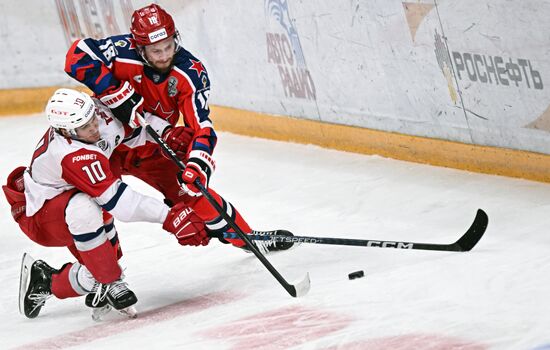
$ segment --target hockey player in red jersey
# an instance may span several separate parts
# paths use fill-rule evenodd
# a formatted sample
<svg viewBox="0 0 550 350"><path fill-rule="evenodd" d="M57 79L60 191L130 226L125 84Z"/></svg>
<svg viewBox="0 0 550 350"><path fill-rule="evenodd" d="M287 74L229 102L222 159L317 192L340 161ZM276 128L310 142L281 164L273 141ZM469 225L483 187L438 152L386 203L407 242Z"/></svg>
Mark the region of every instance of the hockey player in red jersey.
<svg viewBox="0 0 550 350"><path fill-rule="evenodd" d="M130 34L117 35L98 40L88 38L75 41L67 53L65 70L70 76L86 85L111 109L116 118L133 128L139 128L138 113L151 112L175 126L178 122L181 114L184 125L193 131L192 141L188 141L183 128L176 127L164 134L164 140L186 164L179 182L175 175L179 170L173 162L163 155L157 144L130 150L116 150L110 161L114 173L134 175L163 193L168 204L185 202L205 223L212 237L232 230L227 223L202 195L193 182L198 178L206 188L215 168L213 154L217 139L209 114L208 100L210 92L210 79L202 62L181 46L181 41L173 19L166 11L155 3L135 11L132 16ZM210 188L210 193L244 233L251 233L252 229L233 206ZM263 252L288 249L293 243L277 243L268 240L256 243ZM256 232L256 234L291 234L286 231ZM244 247L244 242L239 240L230 240L235 246Z"/></svg>
<svg viewBox="0 0 550 350"><path fill-rule="evenodd" d="M24 256L20 294L20 310L30 319L38 315L47 298L54 296L61 299L86 295L86 305L93 307L111 306L119 311L134 314L137 298L124 281L118 260L122 255L112 217L125 222L143 221L162 224L165 230L175 235L181 245L206 245L209 241L203 222L183 202L170 208L162 202L134 191L111 171L109 158L118 146L128 149L145 145L154 141L143 131L133 133L112 115L110 109L88 95L71 89L58 89L50 99L45 110L50 126L36 147L29 167L18 167L9 176L6 184L2 188L11 207L12 215L24 233L33 241L43 246L67 247L78 261L66 264L58 271L41 260L33 261ZM145 117L149 124L161 135L173 128L169 123L146 112Z"/></svg>

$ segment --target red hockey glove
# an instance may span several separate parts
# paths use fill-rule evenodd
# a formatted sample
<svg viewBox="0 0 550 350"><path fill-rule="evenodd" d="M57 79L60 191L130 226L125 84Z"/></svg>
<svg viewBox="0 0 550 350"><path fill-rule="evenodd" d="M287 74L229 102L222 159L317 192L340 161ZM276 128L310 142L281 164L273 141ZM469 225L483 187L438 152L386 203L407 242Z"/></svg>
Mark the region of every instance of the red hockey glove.
<svg viewBox="0 0 550 350"><path fill-rule="evenodd" d="M24 193L25 188L23 174L26 168L21 166L12 171L9 175L7 180L7 184L2 187L7 200L11 207L11 213L14 219L18 222L19 218L25 213L26 209L26 199Z"/></svg>
<svg viewBox="0 0 550 350"><path fill-rule="evenodd" d="M185 127L181 126L177 126L167 129L169 130L165 131L162 137L163 139L169 147L171 149L175 152L179 159L183 160L186 159L188 149L194 136L194 132L192 128Z"/></svg>
<svg viewBox="0 0 550 350"><path fill-rule="evenodd" d="M175 235L180 245L184 245L197 246L201 245L205 246L209 243L210 237L207 235L204 223L194 212L183 203L179 203L172 207L167 216L163 225L163 229Z"/></svg>
<svg viewBox="0 0 550 350"><path fill-rule="evenodd" d="M26 202L24 201L22 202L17 202L12 205L11 206L11 213L15 221L18 222L19 218L26 212Z"/></svg>
<svg viewBox="0 0 550 350"><path fill-rule="evenodd" d="M127 80L115 91L109 91L108 93L100 95L100 100L111 109L114 116L123 123L128 125L132 128L137 128L141 126L137 114L143 114L143 97L136 93L132 85Z"/></svg>
<svg viewBox="0 0 550 350"><path fill-rule="evenodd" d="M178 181L183 191L187 194L193 197L197 197L203 195L194 183L197 178L200 179L201 184L206 188L208 188L209 179L215 169L215 162L209 154L203 151L194 150L190 152L186 167L182 172L178 173Z"/></svg>

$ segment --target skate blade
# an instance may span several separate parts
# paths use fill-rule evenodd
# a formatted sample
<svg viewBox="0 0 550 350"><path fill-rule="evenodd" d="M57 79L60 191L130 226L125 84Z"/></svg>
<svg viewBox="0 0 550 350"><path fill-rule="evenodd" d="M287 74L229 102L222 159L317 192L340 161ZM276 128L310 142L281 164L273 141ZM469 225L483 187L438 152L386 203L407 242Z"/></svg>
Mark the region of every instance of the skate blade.
<svg viewBox="0 0 550 350"><path fill-rule="evenodd" d="M136 309L133 305L126 308L118 310L115 311L117 311L121 314L126 316L130 318L137 318L137 311Z"/></svg>
<svg viewBox="0 0 550 350"><path fill-rule="evenodd" d="M112 309L113 308L109 305L105 305L105 306L97 308L93 308L92 311L92 319L97 322L98 322L102 321L103 317L109 313Z"/></svg>
<svg viewBox="0 0 550 350"><path fill-rule="evenodd" d="M22 258L20 274L19 293L19 312L24 316L24 301L27 288L28 288L30 276L30 270L35 260L27 253L24 253Z"/></svg>

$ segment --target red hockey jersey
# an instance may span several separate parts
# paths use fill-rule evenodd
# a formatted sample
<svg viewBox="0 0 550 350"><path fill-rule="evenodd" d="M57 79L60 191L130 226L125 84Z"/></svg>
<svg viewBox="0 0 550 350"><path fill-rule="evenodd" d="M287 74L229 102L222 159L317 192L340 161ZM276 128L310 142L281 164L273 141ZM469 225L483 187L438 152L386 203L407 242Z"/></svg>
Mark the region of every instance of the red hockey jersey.
<svg viewBox="0 0 550 350"><path fill-rule="evenodd" d="M75 41L67 53L65 71L72 77L88 86L96 95L100 96L119 87L121 82L128 81L144 99L144 110L154 114L166 120L174 126L178 123L180 112L183 117L183 123L195 130L194 139L192 145L192 150L202 150L212 155L217 139L209 115L208 99L210 91L210 81L206 70L201 61L183 48L179 49L174 57L174 65L170 72L163 74L156 71L148 65L138 53L130 33L97 40L89 38Z"/></svg>

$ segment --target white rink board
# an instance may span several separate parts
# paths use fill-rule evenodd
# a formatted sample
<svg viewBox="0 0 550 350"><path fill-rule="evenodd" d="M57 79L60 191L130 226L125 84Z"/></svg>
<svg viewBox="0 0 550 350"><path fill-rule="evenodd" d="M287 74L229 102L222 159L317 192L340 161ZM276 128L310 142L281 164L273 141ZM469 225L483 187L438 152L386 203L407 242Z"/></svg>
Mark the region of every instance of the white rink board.
<svg viewBox="0 0 550 350"><path fill-rule="evenodd" d="M550 154L550 21L550 0L479 1L475 0L407 1L390 0L348 1L336 5L333 1L264 0L260 1L243 0L238 2L165 0L158 2L173 14L183 39L183 45L204 61L212 80L211 103L271 114L282 115L481 145L502 147ZM0 88L30 87L73 84L63 71L65 53L71 40L80 35L97 36L127 32L129 8L144 5L147 1L89 1L84 4L66 0L47 2L34 0L24 8L15 4L1 4L1 31L9 48L0 59L3 79ZM107 22L103 13L112 13L114 20Z"/></svg>

